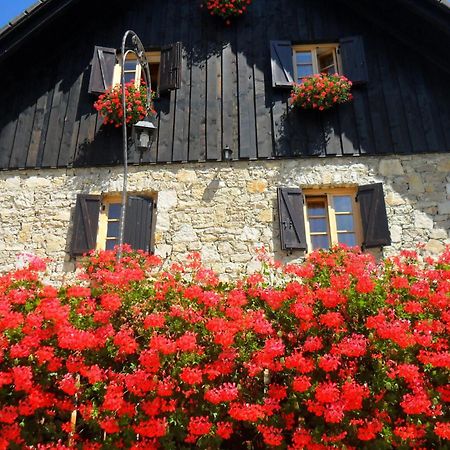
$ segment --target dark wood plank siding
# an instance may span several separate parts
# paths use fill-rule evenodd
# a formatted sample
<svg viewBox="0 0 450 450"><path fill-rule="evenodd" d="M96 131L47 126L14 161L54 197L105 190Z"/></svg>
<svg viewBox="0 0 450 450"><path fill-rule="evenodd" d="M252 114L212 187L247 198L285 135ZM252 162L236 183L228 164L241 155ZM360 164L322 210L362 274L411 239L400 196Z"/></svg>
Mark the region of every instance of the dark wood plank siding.
<svg viewBox="0 0 450 450"><path fill-rule="evenodd" d="M430 35L428 49L410 44L400 34L394 23L401 17L402 25L421 26L418 17L394 2L387 11L383 6L364 0L360 3L347 0L253 0L247 14L227 25L200 8L198 0L168 0L162 4L152 0L137 0L132 3L113 0L114 7L107 10L87 0L79 0L9 56L0 61L0 83L8 88L0 91L0 169L19 168L112 165L122 162L121 131L104 125L91 104L96 100L87 91L92 53L95 45L118 48L126 28L136 31L146 47L156 48L179 41L183 45L180 88L163 94L155 103L157 111L155 139L149 152L141 154L130 152L128 157L131 164L221 160L223 146L231 146L234 158L248 159L282 157L407 153L450 151L450 75L438 60L450 61L450 50ZM324 113L292 110L289 104L289 89L272 88L269 40L287 40L295 43L338 42L340 38L357 35L363 36L369 82L354 88L354 101ZM23 62L23 54L31 56L25 71ZM446 33L442 27L435 32Z"/></svg>

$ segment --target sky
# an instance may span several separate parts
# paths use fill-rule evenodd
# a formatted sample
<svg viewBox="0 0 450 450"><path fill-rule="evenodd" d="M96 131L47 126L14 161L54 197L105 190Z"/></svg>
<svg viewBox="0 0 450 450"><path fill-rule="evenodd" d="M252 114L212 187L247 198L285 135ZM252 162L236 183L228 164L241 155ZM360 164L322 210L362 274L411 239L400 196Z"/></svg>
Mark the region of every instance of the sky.
<svg viewBox="0 0 450 450"><path fill-rule="evenodd" d="M29 6L36 2L36 0L0 0L0 28L7 24L10 20L14 18L24 11Z"/></svg>

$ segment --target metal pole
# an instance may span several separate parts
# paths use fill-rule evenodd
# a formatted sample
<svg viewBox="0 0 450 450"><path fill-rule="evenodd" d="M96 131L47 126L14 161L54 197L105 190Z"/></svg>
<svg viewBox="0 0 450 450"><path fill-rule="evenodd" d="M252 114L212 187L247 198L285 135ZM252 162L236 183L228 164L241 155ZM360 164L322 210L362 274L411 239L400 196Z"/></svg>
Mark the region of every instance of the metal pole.
<svg viewBox="0 0 450 450"><path fill-rule="evenodd" d="M122 250L124 239L124 233L127 198L127 188L128 166L127 158L128 154L128 141L126 117L125 78L125 72L124 68L127 53L133 51L136 55L138 61L144 70L144 75L147 85L147 111L150 107L151 103L151 78L147 60L145 54L145 50L141 41L135 32L131 30L127 30L122 39L121 54L122 58L121 71L122 105L123 112L122 125L122 135L124 168L123 177L123 184L121 210L119 232L119 247L117 255L117 261L120 262L122 255ZM131 35L132 37L133 49L131 50L125 51L127 39Z"/></svg>

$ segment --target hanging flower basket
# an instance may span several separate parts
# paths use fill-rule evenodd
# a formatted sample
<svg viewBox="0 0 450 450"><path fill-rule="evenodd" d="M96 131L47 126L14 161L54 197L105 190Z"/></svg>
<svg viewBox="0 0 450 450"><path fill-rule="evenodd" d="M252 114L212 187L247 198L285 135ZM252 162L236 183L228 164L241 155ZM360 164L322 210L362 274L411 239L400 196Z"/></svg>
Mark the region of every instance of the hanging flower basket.
<svg viewBox="0 0 450 450"><path fill-rule="evenodd" d="M237 17L241 15L245 12L247 7L251 2L253 0L205 0L204 3L210 14L214 16L219 16L228 21L229 23L229 19L233 17Z"/></svg>
<svg viewBox="0 0 450 450"><path fill-rule="evenodd" d="M143 119L148 115L155 115L156 111L153 108L153 104L147 105L147 87L143 85L136 87L134 81L125 84L126 108L126 124L132 125ZM100 114L103 118L105 124L112 124L116 127L121 127L123 119L122 94L122 86L118 84L109 89L98 97L98 100L94 103L94 107Z"/></svg>
<svg viewBox="0 0 450 450"><path fill-rule="evenodd" d="M345 103L353 99L351 92L352 82L345 77L337 74L329 75L324 73L310 76L303 78L301 83L294 85L291 93L291 97L290 101L293 106L299 107L305 109L314 109L322 111L330 108L337 104Z"/></svg>

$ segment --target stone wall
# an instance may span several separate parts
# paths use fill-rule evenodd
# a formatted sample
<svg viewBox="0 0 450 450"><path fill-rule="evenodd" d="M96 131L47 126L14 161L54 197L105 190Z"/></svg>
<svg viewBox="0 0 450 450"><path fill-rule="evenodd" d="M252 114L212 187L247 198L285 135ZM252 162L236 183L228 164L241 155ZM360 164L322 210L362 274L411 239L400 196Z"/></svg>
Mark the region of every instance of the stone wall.
<svg viewBox="0 0 450 450"><path fill-rule="evenodd" d="M286 253L280 249L276 194L276 187L351 186L379 182L383 182L393 246L383 248L384 254L390 254L401 248L415 248L417 243L424 243L430 253L440 252L449 243L450 215L450 157L446 154L427 154L410 156L317 158L223 163L178 164L131 167L129 172L129 192L155 193L157 197L156 253L171 261L181 260L188 251L200 251L206 264L226 275L231 276L256 268L254 247L264 245L277 259L292 261L302 257L301 252ZM122 187L122 168L115 168L62 169L4 172L0 173L0 267L3 272L15 267L18 254L28 252L50 258L52 270L57 278L70 275L75 267L67 252L70 246L72 217L77 193L107 194L120 192Z"/></svg>

